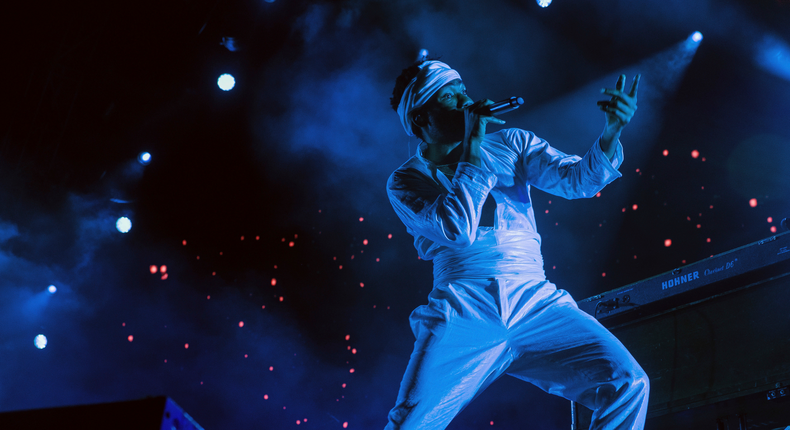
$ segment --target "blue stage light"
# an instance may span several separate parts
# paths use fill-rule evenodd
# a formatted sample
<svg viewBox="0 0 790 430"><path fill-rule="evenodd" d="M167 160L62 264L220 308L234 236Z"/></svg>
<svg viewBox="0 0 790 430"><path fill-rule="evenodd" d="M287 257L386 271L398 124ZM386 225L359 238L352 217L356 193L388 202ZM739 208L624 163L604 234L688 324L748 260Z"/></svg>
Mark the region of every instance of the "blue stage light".
<svg viewBox="0 0 790 430"><path fill-rule="evenodd" d="M150 163L151 159L151 154L147 152L141 152L138 156L138 162L143 165L147 165Z"/></svg>
<svg viewBox="0 0 790 430"><path fill-rule="evenodd" d="M703 38L702 32L696 31L691 36L692 41L699 43Z"/></svg>
<svg viewBox="0 0 790 430"><path fill-rule="evenodd" d="M53 285L50 285L47 290L49 293L53 294L57 291L57 287Z"/></svg>
<svg viewBox="0 0 790 430"><path fill-rule="evenodd" d="M132 226L131 220L126 217L122 217L117 220L116 225L117 230L122 233L127 233L131 230Z"/></svg>
<svg viewBox="0 0 790 430"><path fill-rule="evenodd" d="M755 60L760 67L769 72L779 77L790 80L790 46L784 40L772 35L767 35L756 47Z"/></svg>
<svg viewBox="0 0 790 430"><path fill-rule="evenodd" d="M235 78L231 75L226 73L221 75L218 79L217 83L220 88L224 91L228 91L234 88L235 84Z"/></svg>
<svg viewBox="0 0 790 430"><path fill-rule="evenodd" d="M34 345L39 349L43 349L46 347L47 343L47 337L42 334L38 334L34 339Z"/></svg>
<svg viewBox="0 0 790 430"><path fill-rule="evenodd" d="M545 8L549 6L552 2L552 0L537 0L537 4L541 7Z"/></svg>

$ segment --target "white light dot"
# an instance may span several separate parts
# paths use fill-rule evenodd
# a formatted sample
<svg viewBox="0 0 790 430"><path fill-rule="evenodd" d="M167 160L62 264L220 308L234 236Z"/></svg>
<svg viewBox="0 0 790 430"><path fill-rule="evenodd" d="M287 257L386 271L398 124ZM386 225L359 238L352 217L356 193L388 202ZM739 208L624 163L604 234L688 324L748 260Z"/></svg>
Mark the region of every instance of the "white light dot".
<svg viewBox="0 0 790 430"><path fill-rule="evenodd" d="M126 217L122 217L117 220L116 225L117 230L122 233L128 233L132 227L132 224L130 219Z"/></svg>
<svg viewBox="0 0 790 430"><path fill-rule="evenodd" d="M143 165L147 165L150 163L151 159L151 154L147 152L141 152L138 156L138 161Z"/></svg>
<svg viewBox="0 0 790 430"><path fill-rule="evenodd" d="M220 88L224 91L228 91L234 88L235 84L235 79L232 75L228 74L222 74L218 79L217 83Z"/></svg>
<svg viewBox="0 0 790 430"><path fill-rule="evenodd" d="M50 285L47 290L48 290L49 293L53 294L57 291L57 287L54 285Z"/></svg>
<svg viewBox="0 0 790 430"><path fill-rule="evenodd" d="M703 36L701 32L697 31L692 34L691 39L695 42L699 43L703 38Z"/></svg>
<svg viewBox="0 0 790 430"><path fill-rule="evenodd" d="M34 339L34 345L39 349L43 349L46 347L47 343L47 337L42 334L38 334Z"/></svg>
<svg viewBox="0 0 790 430"><path fill-rule="evenodd" d="M544 8L549 6L552 2L552 0L537 0L537 3L539 6Z"/></svg>

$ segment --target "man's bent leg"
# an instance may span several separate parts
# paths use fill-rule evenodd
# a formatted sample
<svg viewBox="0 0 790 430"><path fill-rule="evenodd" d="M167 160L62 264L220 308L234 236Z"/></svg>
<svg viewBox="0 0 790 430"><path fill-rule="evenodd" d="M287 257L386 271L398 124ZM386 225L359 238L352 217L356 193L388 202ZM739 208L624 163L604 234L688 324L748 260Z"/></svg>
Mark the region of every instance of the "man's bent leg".
<svg viewBox="0 0 790 430"><path fill-rule="evenodd" d="M646 416L649 392L649 378L619 340L591 316L580 310L567 292L558 289L542 306L538 306L513 327L510 343L517 357L507 373L536 385L545 391L577 402L593 410L591 430L642 430Z"/></svg>
<svg viewBox="0 0 790 430"><path fill-rule="evenodd" d="M504 372L510 362L510 354L506 353L506 332L500 320L468 319L456 315L446 323L431 326L417 321L415 346L401 384L396 405L389 413L389 423L385 430L413 430L422 429L443 430L461 410L479 393Z"/></svg>

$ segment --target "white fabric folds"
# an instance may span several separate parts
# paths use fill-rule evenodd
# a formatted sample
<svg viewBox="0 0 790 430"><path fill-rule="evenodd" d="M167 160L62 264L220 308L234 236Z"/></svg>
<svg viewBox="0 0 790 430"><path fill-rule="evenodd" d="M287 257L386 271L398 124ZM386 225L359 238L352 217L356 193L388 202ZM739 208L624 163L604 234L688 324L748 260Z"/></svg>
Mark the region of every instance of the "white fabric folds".
<svg viewBox="0 0 790 430"><path fill-rule="evenodd" d="M405 89L397 110L402 125L409 136L413 136L411 125L411 114L413 110L422 106L443 86L455 79L461 79L460 74L443 62L437 61L426 61L420 65L421 70Z"/></svg>

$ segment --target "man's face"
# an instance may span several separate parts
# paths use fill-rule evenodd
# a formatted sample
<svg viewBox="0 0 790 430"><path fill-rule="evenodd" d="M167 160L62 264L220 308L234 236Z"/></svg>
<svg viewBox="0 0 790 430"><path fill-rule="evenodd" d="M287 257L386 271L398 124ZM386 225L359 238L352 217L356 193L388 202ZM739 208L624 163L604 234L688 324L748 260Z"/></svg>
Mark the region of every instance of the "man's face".
<svg viewBox="0 0 790 430"><path fill-rule="evenodd" d="M448 143L462 140L464 136L465 122L463 108L474 103L467 94L466 87L459 78L446 84L438 90L424 106L424 111L428 118L428 133L434 142L443 143Z"/></svg>

